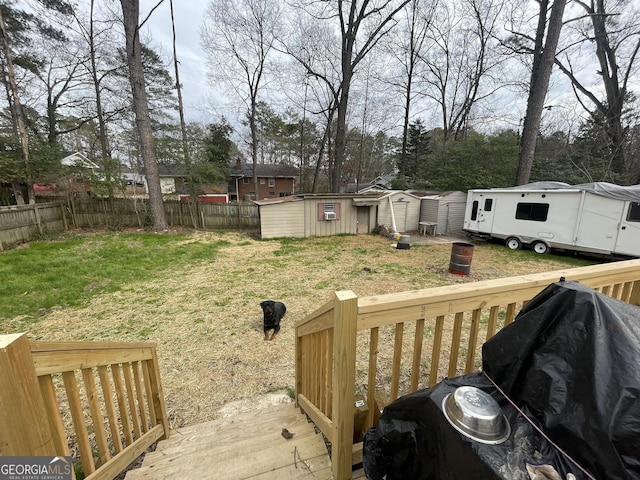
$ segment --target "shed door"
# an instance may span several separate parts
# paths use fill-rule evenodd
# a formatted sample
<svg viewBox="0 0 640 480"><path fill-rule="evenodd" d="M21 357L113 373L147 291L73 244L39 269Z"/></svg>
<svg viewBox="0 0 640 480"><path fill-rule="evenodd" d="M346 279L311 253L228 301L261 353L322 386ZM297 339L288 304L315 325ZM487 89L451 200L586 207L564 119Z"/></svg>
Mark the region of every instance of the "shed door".
<svg viewBox="0 0 640 480"><path fill-rule="evenodd" d="M396 228L398 232L406 232L407 216L407 208L408 202L393 202L393 209L395 216Z"/></svg>
<svg viewBox="0 0 640 480"><path fill-rule="evenodd" d="M369 232L370 206L357 206L357 234L368 234Z"/></svg>

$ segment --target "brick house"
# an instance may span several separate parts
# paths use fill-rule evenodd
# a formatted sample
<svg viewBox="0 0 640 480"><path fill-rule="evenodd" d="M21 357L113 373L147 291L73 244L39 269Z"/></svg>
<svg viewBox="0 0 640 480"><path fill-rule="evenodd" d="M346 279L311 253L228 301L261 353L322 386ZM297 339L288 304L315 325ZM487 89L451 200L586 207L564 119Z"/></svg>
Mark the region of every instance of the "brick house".
<svg viewBox="0 0 640 480"><path fill-rule="evenodd" d="M238 159L230 165L230 180L228 189L230 201L243 200L260 200L264 199L284 197L295 193L295 180L298 174L298 170L294 167L289 165L261 164L256 165L256 174L258 178L258 194L254 191L253 172L253 165L248 163L243 163Z"/></svg>

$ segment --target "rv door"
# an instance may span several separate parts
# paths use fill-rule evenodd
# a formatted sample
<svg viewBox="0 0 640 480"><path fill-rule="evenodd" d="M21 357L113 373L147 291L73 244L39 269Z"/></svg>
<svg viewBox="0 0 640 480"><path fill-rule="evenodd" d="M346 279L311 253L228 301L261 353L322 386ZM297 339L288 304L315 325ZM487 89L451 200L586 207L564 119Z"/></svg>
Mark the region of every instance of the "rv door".
<svg viewBox="0 0 640 480"><path fill-rule="evenodd" d="M625 208L619 228L616 244L615 253L640 257L640 202L625 202Z"/></svg>
<svg viewBox="0 0 640 480"><path fill-rule="evenodd" d="M471 225L471 229L480 233L492 233L493 222L495 207L495 197L491 196L480 195L473 199L472 208L470 217Z"/></svg>

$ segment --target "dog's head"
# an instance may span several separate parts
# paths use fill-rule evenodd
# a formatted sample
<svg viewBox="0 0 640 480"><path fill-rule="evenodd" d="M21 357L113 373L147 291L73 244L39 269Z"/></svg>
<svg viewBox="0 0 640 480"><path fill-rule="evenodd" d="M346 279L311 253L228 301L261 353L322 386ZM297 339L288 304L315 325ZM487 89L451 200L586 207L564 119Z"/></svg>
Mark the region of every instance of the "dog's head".
<svg viewBox="0 0 640 480"><path fill-rule="evenodd" d="M270 316L272 316L274 312L275 308L275 301L269 300L265 300L260 303L260 305L265 315Z"/></svg>

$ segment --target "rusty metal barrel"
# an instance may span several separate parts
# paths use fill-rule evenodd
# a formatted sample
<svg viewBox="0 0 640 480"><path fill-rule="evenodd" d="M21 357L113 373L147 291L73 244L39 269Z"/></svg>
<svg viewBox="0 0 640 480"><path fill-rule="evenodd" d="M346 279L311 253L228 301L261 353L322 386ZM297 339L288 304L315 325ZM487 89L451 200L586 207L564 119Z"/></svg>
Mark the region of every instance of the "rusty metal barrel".
<svg viewBox="0 0 640 480"><path fill-rule="evenodd" d="M462 242L454 242L452 246L449 269L449 273L460 275L469 275L471 267L474 245Z"/></svg>

